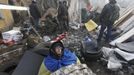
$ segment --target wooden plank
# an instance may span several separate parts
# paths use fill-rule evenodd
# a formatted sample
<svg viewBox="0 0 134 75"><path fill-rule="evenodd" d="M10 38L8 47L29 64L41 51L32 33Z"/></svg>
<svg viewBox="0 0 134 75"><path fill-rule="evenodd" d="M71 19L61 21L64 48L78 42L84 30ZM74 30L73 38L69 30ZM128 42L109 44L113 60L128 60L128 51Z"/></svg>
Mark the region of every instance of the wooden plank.
<svg viewBox="0 0 134 75"><path fill-rule="evenodd" d="M119 25L119 29L124 30L128 25L129 27L129 25L133 20L134 22L134 15L131 17L125 22L120 26Z"/></svg>
<svg viewBox="0 0 134 75"><path fill-rule="evenodd" d="M118 26L131 12L132 14L133 9L131 9L131 10L121 17L114 23L114 27Z"/></svg>
<svg viewBox="0 0 134 75"><path fill-rule="evenodd" d="M110 45L116 46L114 45L117 43L121 43L128 39L132 36L134 35L134 28L133 28L126 33L118 38L111 42L110 41Z"/></svg>
<svg viewBox="0 0 134 75"><path fill-rule="evenodd" d="M134 6L132 2L126 9L125 12L124 10L122 14L120 14L120 17L114 24L115 27L121 23L129 14L133 12L134 8ZM131 7L130 8L130 6L131 6Z"/></svg>

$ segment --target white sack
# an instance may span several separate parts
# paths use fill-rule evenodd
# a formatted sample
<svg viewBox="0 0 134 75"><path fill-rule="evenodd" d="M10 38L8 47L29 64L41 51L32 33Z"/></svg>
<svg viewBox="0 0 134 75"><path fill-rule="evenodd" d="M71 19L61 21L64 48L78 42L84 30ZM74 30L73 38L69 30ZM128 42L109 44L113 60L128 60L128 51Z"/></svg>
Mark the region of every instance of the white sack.
<svg viewBox="0 0 134 75"><path fill-rule="evenodd" d="M122 68L122 65L119 60L113 57L110 57L108 61L107 68L111 70L115 71Z"/></svg>
<svg viewBox="0 0 134 75"><path fill-rule="evenodd" d="M18 42L23 38L23 35L20 31L16 30L12 30L2 33L3 39L5 41L9 41L13 40L17 43Z"/></svg>

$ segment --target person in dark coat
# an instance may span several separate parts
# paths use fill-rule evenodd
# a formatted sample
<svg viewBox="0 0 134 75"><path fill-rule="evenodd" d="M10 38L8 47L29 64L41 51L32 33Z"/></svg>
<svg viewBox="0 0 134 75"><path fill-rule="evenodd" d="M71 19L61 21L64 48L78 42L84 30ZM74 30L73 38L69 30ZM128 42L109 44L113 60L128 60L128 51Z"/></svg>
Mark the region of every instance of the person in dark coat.
<svg viewBox="0 0 134 75"><path fill-rule="evenodd" d="M39 20L41 17L41 15L38 8L35 0L33 0L29 7L30 9L30 13L32 17L33 22L37 30L38 27L39 29Z"/></svg>
<svg viewBox="0 0 134 75"><path fill-rule="evenodd" d="M61 2L60 0L58 10L58 16L57 16L60 26L59 30L60 29L62 31L66 30L67 32L68 30L68 7L66 1Z"/></svg>
<svg viewBox="0 0 134 75"><path fill-rule="evenodd" d="M66 30L68 31L69 27L69 21L68 8L67 1L63 1L64 7L64 11L65 11L64 15L64 19L65 23L64 22Z"/></svg>
<svg viewBox="0 0 134 75"><path fill-rule="evenodd" d="M107 32L105 41L108 42L110 42L112 38L111 37L112 30L114 22L119 18L119 13L120 9L118 5L117 4L116 0L109 0L109 3L105 5L101 13L100 18L101 28L99 36L97 40L98 42L98 44L101 40L105 30L107 27Z"/></svg>

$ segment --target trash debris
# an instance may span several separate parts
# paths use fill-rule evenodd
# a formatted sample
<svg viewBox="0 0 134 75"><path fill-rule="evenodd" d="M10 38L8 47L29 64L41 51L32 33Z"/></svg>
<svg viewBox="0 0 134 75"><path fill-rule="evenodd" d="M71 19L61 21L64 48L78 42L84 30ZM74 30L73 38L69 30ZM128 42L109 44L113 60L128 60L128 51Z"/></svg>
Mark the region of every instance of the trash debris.
<svg viewBox="0 0 134 75"><path fill-rule="evenodd" d="M47 42L51 40L49 36L44 36L43 38L44 42Z"/></svg>
<svg viewBox="0 0 134 75"><path fill-rule="evenodd" d="M119 61L115 58L114 57L110 57L108 61L107 68L113 71L117 71L118 69L122 69L122 64L119 62L121 61Z"/></svg>
<svg viewBox="0 0 134 75"><path fill-rule="evenodd" d="M117 48L110 48L104 47L101 49L103 53L103 57L106 59L106 63L108 60L107 67L107 68L113 71L117 71L123 68L123 65L121 64L127 64L129 63L123 60L117 59L119 58L115 55L117 54L115 53Z"/></svg>
<svg viewBox="0 0 134 75"><path fill-rule="evenodd" d="M114 50L106 47L102 47L101 50L103 53L103 57L108 59L112 54L113 56L113 52Z"/></svg>
<svg viewBox="0 0 134 75"><path fill-rule="evenodd" d="M22 40L23 36L21 32L16 30L12 30L2 33L3 39L5 43L12 42L13 40L15 44L16 44Z"/></svg>
<svg viewBox="0 0 134 75"><path fill-rule="evenodd" d="M80 23L74 22L70 24L70 27L73 29L78 30L80 27Z"/></svg>

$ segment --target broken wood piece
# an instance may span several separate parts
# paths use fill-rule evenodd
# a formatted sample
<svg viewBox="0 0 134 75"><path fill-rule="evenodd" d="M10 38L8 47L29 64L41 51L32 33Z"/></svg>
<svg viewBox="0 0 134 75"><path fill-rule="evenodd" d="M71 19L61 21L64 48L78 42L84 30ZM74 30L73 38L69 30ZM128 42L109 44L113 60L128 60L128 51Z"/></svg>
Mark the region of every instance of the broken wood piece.
<svg viewBox="0 0 134 75"><path fill-rule="evenodd" d="M116 46L114 45L117 43L121 43L128 39L132 36L134 35L134 26L133 28L123 35L111 42L110 41L110 45Z"/></svg>

